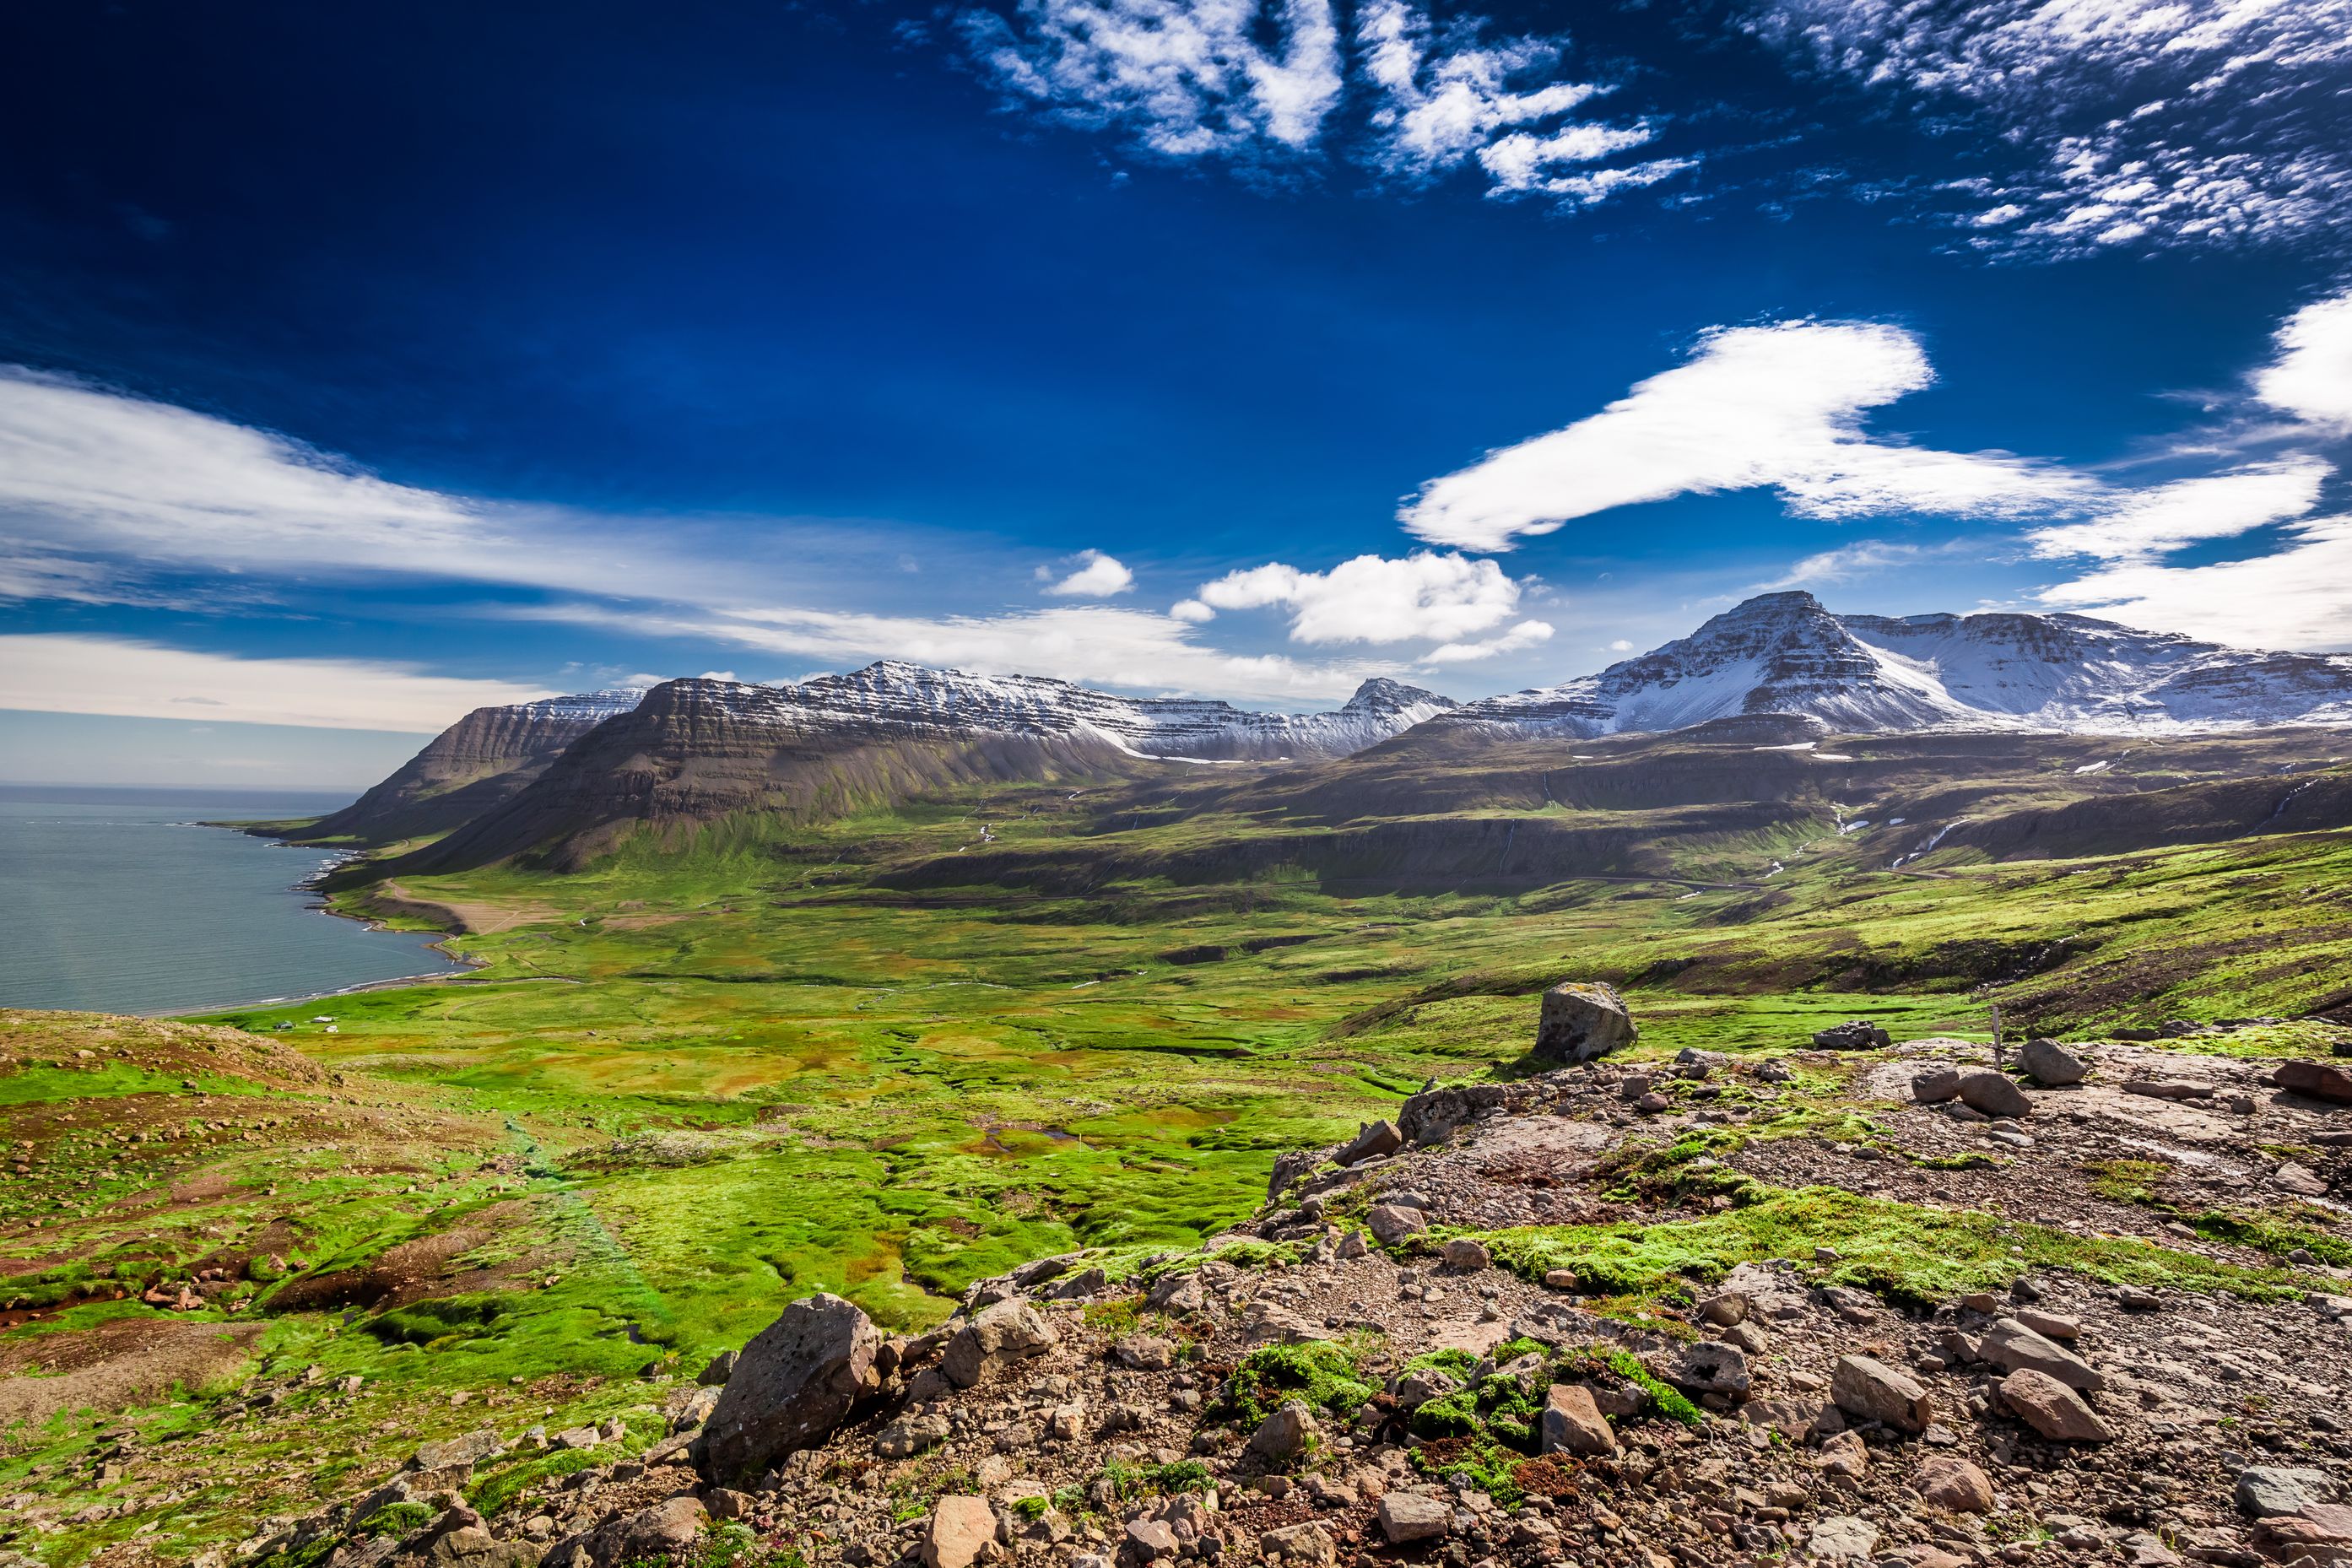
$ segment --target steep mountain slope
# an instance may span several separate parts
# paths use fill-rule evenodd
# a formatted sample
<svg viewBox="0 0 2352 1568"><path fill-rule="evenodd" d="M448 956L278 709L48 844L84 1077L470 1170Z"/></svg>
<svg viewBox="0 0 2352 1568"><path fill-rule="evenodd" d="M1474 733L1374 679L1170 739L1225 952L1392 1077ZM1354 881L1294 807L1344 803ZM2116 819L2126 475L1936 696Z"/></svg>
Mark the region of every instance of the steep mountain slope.
<svg viewBox="0 0 2352 1568"><path fill-rule="evenodd" d="M635 707L645 689L625 687L525 704L478 709L434 739L409 762L349 806L317 823L304 837L324 838L350 837L373 845L446 832L497 807L539 776L566 747L604 720Z"/></svg>
<svg viewBox="0 0 2352 1568"><path fill-rule="evenodd" d="M1677 729L1738 714L1804 713L1847 732L1990 728L2094 733L2189 732L2284 724L2352 724L2352 657L2242 650L2071 615L1995 614L1895 617L1832 615L1808 593L1761 595L1712 618L1690 637L1564 684L1490 699L1440 715L1440 722L1524 734L1580 737Z"/></svg>
<svg viewBox="0 0 2352 1568"><path fill-rule="evenodd" d="M1402 731L1451 706L1448 700L1388 680L1370 680L1337 712L1306 715L1256 714L1212 700L1122 699L1053 679L982 677L889 662L782 688L691 679L658 686L631 712L585 736L527 788L404 866L434 870L479 865L537 850L560 868L580 866L641 826L663 833L688 830L740 813L760 813L790 824L814 821L949 786L993 782L1087 780L1130 773L1138 763L1273 761L1341 756Z"/></svg>

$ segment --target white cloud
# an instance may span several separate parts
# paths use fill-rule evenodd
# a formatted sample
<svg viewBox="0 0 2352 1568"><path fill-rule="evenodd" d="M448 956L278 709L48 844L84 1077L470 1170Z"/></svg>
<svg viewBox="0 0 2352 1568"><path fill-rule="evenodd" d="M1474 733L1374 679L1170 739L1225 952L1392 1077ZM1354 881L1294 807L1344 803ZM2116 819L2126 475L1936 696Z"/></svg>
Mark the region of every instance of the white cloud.
<svg viewBox="0 0 2352 1568"><path fill-rule="evenodd" d="M987 674L1031 674L1131 690L1191 692L1265 701L1346 698L1367 676L1402 673L1393 662L1301 663L1284 657L1232 655L1192 642L1193 626L1170 616L1108 606L1068 606L992 616L919 617L786 608L688 611L625 609L589 603L503 610L511 618L598 626L639 635L716 640L766 652L824 659L844 667L883 657Z"/></svg>
<svg viewBox="0 0 2352 1568"><path fill-rule="evenodd" d="M1307 644L1391 643L1423 638L1458 639L1499 625L1516 613L1523 587L1493 562L1424 551L1396 560L1365 553L1319 574L1280 563L1236 571L1202 586L1174 612L1185 620L1205 619L1205 613L1281 606L1291 610L1291 639Z"/></svg>
<svg viewBox="0 0 2352 1568"><path fill-rule="evenodd" d="M2340 226L2352 183L2341 105L2346 66L2352 61L2352 0L1986 0L1932 7L1908 0L1758 0L1752 28L1822 70L1910 97L1925 113L1956 104L1994 132L1979 151L2008 163L2003 178L1957 183L1947 189L1984 205L1964 218L1979 248L2044 256L2080 255L2125 245L2137 248L2275 242Z"/></svg>
<svg viewBox="0 0 2352 1568"><path fill-rule="evenodd" d="M1344 85L1339 25L1329 0L1022 0L1011 17L981 8L961 12L958 24L976 59L1003 90L1075 125L1124 130L1149 153L1177 159L1219 156L1249 160L1273 153L1297 154L1313 148Z"/></svg>
<svg viewBox="0 0 2352 1568"><path fill-rule="evenodd" d="M967 8L958 20L967 48L1006 97L1074 126L1121 132L1142 152L1170 160L1224 159L1255 170L1299 166L1334 146L1385 179L1416 185L1476 163L1497 196L1543 196L1582 206L1692 167L1688 159L1658 159L1614 169L1589 166L1655 139L1656 128L1640 118L1615 124L1574 120L1574 112L1611 85L1562 77L1566 39L1536 36L1484 40L1485 20L1464 16L1441 27L1428 10L1407 0L1363 0L1345 37L1331 0L1016 0L1009 11ZM1359 119L1340 115L1351 84L1366 110Z"/></svg>
<svg viewBox="0 0 2352 1568"><path fill-rule="evenodd" d="M1689 363L1637 384L1626 397L1565 428L1496 452L1474 466L1429 482L1399 513L1409 532L1434 542L1481 551L1509 550L1517 537L1551 532L1568 521L1616 507L1691 493L1772 486L1796 515L1832 519L1908 512L2005 517L2076 503L2096 490L2093 482L2063 469L2002 453L1952 453L1864 434L1862 413L1931 384L1934 375L1916 338L1900 328L1877 323L1802 321L1717 331L1703 337Z"/></svg>
<svg viewBox="0 0 2352 1568"><path fill-rule="evenodd" d="M60 634L0 635L0 709L357 730L435 733L476 707L523 702L555 694L546 689L500 681L430 676L406 664L335 659L244 658L125 638Z"/></svg>
<svg viewBox="0 0 2352 1568"><path fill-rule="evenodd" d="M2266 555L2179 568L2145 562L2118 564L2041 591L2039 601L2056 608L2092 610L2132 624L2165 628L2238 646L2324 650L2352 647L2352 516L2306 520L2288 527L2289 545Z"/></svg>
<svg viewBox="0 0 2352 1568"><path fill-rule="evenodd" d="M1607 651L1624 653L1633 651L1636 645L1630 640L1621 637L1613 640L1607 645Z"/></svg>
<svg viewBox="0 0 2352 1568"><path fill-rule="evenodd" d="M1041 590L1053 596L1102 597L1130 592L1135 581L1132 572L1119 561L1096 549L1079 552L1076 568Z"/></svg>
<svg viewBox="0 0 2352 1568"><path fill-rule="evenodd" d="M2027 536L2034 554L2043 557L2094 556L2118 562L2140 561L2202 541L2234 536L2262 526L2302 516L2315 506L2331 465L2308 456L2292 456L2219 474L2179 480L2122 496L2107 510L2089 521L2033 531Z"/></svg>
<svg viewBox="0 0 2352 1568"><path fill-rule="evenodd" d="M2352 435L2352 290L2301 308L2282 325L2275 335L2276 354L2253 378L2253 390L2260 401L2317 425Z"/></svg>
<svg viewBox="0 0 2352 1568"><path fill-rule="evenodd" d="M1451 642L1433 649L1423 657L1422 663L1432 666L1481 660L1538 646L1554 636L1554 627L1547 622L1530 619L1518 623L1498 637L1480 642Z"/></svg>

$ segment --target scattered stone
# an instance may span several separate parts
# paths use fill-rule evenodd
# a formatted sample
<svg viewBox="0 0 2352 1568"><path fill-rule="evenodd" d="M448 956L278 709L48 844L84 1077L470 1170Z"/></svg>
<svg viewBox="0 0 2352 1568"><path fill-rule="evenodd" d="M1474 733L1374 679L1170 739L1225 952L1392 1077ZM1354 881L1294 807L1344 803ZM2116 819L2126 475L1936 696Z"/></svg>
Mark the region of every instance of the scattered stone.
<svg viewBox="0 0 2352 1568"><path fill-rule="evenodd" d="M1442 1258L1446 1268L1458 1272L1473 1272L1486 1269L1492 1265L1492 1258L1487 1247L1477 1241L1465 1238L1458 1238L1446 1242L1443 1249Z"/></svg>
<svg viewBox="0 0 2352 1568"><path fill-rule="evenodd" d="M942 1415L909 1412L889 1424L876 1436L874 1447L877 1454L884 1458L898 1459L911 1457L944 1442L950 1434L950 1425Z"/></svg>
<svg viewBox="0 0 2352 1568"><path fill-rule="evenodd" d="M1446 1536L1454 1528L1454 1510L1441 1500L1419 1493L1394 1490L1385 1493L1380 1503L1377 1515L1382 1531L1391 1544L1400 1545Z"/></svg>
<svg viewBox="0 0 2352 1568"><path fill-rule="evenodd" d="M1373 1206L1366 1215L1366 1221L1375 1239L1384 1246L1395 1246L1410 1236L1428 1228L1429 1222L1420 1210L1393 1204L1383 1204Z"/></svg>
<svg viewBox="0 0 2352 1568"><path fill-rule="evenodd" d="M2000 1396L2009 1408L2043 1437L2055 1441L2094 1443L2111 1440L2116 1434L2072 1387L2042 1371L2027 1366L2009 1373L1999 1385Z"/></svg>
<svg viewBox="0 0 2352 1568"><path fill-rule="evenodd" d="M971 1568L995 1542L998 1524L992 1509L985 1498L968 1495L940 1496L921 1535L919 1552L924 1568Z"/></svg>
<svg viewBox="0 0 2352 1568"><path fill-rule="evenodd" d="M1569 1063L1589 1062L1635 1042L1639 1036L1623 998L1613 986L1604 983L1561 982L1544 994L1534 1052L1539 1058Z"/></svg>
<svg viewBox="0 0 2352 1568"><path fill-rule="evenodd" d="M410 1463L410 1468L419 1470L438 1470L471 1465L498 1452L501 1445L495 1429L482 1427L451 1438L420 1445Z"/></svg>
<svg viewBox="0 0 2352 1568"><path fill-rule="evenodd" d="M2045 1087L2063 1087L2080 1083L2088 1076L2089 1065L2084 1058L2069 1051L2053 1040L2038 1037L2027 1040L2019 1052L2019 1065L2026 1074Z"/></svg>
<svg viewBox="0 0 2352 1568"><path fill-rule="evenodd" d="M1735 1405L1747 1401L1753 1383L1744 1352L1735 1346L1722 1342L1700 1341L1688 1346L1668 1379L1680 1390L1695 1397L1717 1395Z"/></svg>
<svg viewBox="0 0 2352 1568"><path fill-rule="evenodd" d="M1120 1339L1113 1345L1113 1355L1120 1364L1133 1370L1156 1372L1169 1370L1174 1363L1176 1347L1172 1341L1158 1335L1136 1334Z"/></svg>
<svg viewBox="0 0 2352 1568"><path fill-rule="evenodd" d="M2287 1162L2281 1164L2273 1173L2273 1181L2284 1190L2306 1197L2326 1197L2330 1191L2329 1182L2307 1167L2294 1162Z"/></svg>
<svg viewBox="0 0 2352 1568"><path fill-rule="evenodd" d="M1870 1562L1880 1534L1879 1526L1855 1516L1833 1516L1816 1522L1807 1537L1807 1550L1811 1555L1824 1562L1862 1563Z"/></svg>
<svg viewBox="0 0 2352 1568"><path fill-rule="evenodd" d="M1906 1433L1922 1433L1934 1414L1934 1403L1927 1390L1912 1377L1870 1356L1844 1355L1836 1362L1832 1381L1832 1397L1836 1405L1846 1414L1864 1421L1874 1421Z"/></svg>
<svg viewBox="0 0 2352 1568"><path fill-rule="evenodd" d="M740 1356L739 1351L730 1349L720 1352L704 1366L697 1379L698 1384L707 1386L723 1386L730 1376Z"/></svg>
<svg viewBox="0 0 2352 1568"><path fill-rule="evenodd" d="M2126 1082L2121 1086L2124 1092L2146 1097L2175 1101L2212 1098L2214 1091L2212 1085L2188 1081L2139 1079Z"/></svg>
<svg viewBox="0 0 2352 1568"><path fill-rule="evenodd" d="M705 1428L705 1474L720 1483L763 1473L790 1453L821 1443L845 1418L857 1400L875 1391L880 1383L873 1363L882 1338L864 1311L840 1297L821 1292L793 1302L743 1349Z"/></svg>
<svg viewBox="0 0 2352 1568"><path fill-rule="evenodd" d="M1614 1434L1599 1409L1590 1388L1580 1385L1554 1384L1549 1387L1540 1423L1541 1453L1561 1450L1581 1456L1607 1456L1618 1451Z"/></svg>
<svg viewBox="0 0 2352 1568"><path fill-rule="evenodd" d="M1954 1456L1936 1456L1921 1464L1914 1487L1929 1504L1955 1512L1989 1515L1996 1505L1990 1479L1977 1465Z"/></svg>
<svg viewBox="0 0 2352 1568"><path fill-rule="evenodd" d="M1836 1050L1861 1050L1887 1047L1893 1043L1886 1030L1866 1020L1855 1019L1832 1026L1813 1034L1811 1042L1818 1048Z"/></svg>

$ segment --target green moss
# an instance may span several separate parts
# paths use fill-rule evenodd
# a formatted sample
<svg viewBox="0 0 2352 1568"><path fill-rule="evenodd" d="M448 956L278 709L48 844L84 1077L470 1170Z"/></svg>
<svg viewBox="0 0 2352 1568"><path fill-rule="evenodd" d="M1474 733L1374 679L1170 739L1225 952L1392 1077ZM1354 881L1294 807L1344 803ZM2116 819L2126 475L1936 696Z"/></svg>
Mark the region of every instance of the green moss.
<svg viewBox="0 0 2352 1568"><path fill-rule="evenodd" d="M2002 1289L2032 1268L2066 1268L2104 1283L2221 1291L2252 1300L2290 1300L2302 1293L2298 1281L2282 1271L2242 1268L2140 1241L2083 1237L1986 1214L1927 1209L1825 1187L1778 1190L1759 1184L1739 1207L1689 1222L1509 1229L1482 1236L1497 1261L1535 1280L1552 1268L1571 1268L1593 1293L1657 1300L1686 1299L1693 1281L1714 1281L1740 1263L1811 1256L1817 1247L1832 1248L1841 1259L1822 1273L1828 1281L1857 1286L1909 1307L1927 1309L1975 1291Z"/></svg>
<svg viewBox="0 0 2352 1568"><path fill-rule="evenodd" d="M1326 1341L1310 1341L1298 1343L1262 1346L1244 1357L1233 1375L1223 1405L1223 1411L1242 1425L1255 1426L1281 1405L1295 1399L1344 1419L1350 1418L1370 1401L1378 1389L1360 1373L1362 1351L1349 1345Z"/></svg>
<svg viewBox="0 0 2352 1568"><path fill-rule="evenodd" d="M425 1503L410 1501L388 1504L358 1521L355 1528L362 1534L378 1537L403 1538L430 1522L435 1516L434 1510Z"/></svg>

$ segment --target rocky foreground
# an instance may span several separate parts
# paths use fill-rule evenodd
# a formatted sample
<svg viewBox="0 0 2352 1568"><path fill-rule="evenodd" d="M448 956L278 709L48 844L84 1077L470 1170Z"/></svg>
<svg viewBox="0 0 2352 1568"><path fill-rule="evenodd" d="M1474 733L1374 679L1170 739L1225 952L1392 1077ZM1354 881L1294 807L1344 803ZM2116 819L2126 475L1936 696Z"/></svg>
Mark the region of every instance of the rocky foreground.
<svg viewBox="0 0 2352 1568"><path fill-rule="evenodd" d="M922 1338L887 1336L838 1297L798 1300L750 1344L667 1394L665 1436L646 1446L625 1429L478 1434L428 1447L375 1490L247 1542L240 1555L280 1565L620 1568L665 1559L956 1567L1020 1559L1104 1568L1182 1558L1311 1567L1406 1559L1452 1564L1992 1563L2352 1563L2351 1063L2189 1053L2145 1044L2037 1045L1998 1069L1985 1047L1934 1040L1891 1047L1865 1025L1810 1051L1627 1066L1612 1053L1633 1037L1600 996L1576 1019L1548 1018L1544 1047L1571 1064L1528 1080L1425 1090L1347 1146L1284 1156L1255 1222L1184 1255L1055 1257L977 1286L953 1321ZM480 1483L520 1452L577 1455L520 1489Z"/></svg>

